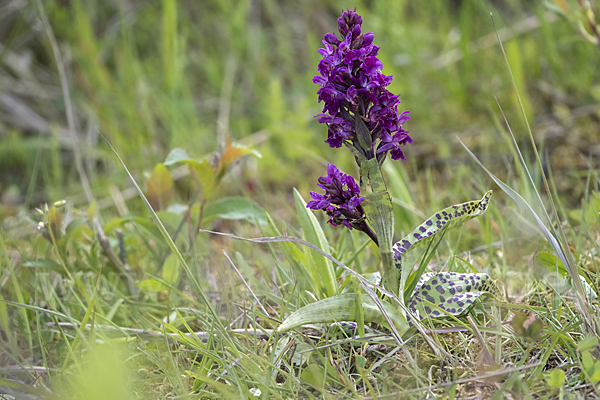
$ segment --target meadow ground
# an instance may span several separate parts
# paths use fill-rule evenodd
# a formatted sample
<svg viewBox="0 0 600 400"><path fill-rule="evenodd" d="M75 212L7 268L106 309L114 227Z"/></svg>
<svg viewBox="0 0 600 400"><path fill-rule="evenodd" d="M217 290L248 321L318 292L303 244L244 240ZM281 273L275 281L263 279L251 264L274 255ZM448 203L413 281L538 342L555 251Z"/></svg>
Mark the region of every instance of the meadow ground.
<svg viewBox="0 0 600 400"><path fill-rule="evenodd" d="M221 0L190 1L4 0L0 10L0 398L39 399L292 398L600 398L599 304L600 276L600 36L594 13L600 13L599 1L378 1L374 2ZM314 323L278 335L275 331L292 312L338 293L365 295L358 280L341 267L299 243L242 241L217 232L248 238L287 236L304 238L367 279L383 269L379 248L360 232L328 224L325 213L309 211L303 205L330 163L358 179L354 157L345 148L333 149L326 144L327 128L313 117L323 111L314 82L323 34L337 31L337 17L350 6L363 16L363 32L374 32L385 74L394 76L388 90L401 96L400 111L411 110L411 118L404 126L415 142L403 147L407 162L386 160L382 170L393 201L395 242L444 207L480 198L490 189L495 191L486 213L448 232L421 258L422 272L486 273L496 282L501 294L482 296L468 314L422 320L421 332L407 331L399 344L390 340L351 341ZM358 312L359 330L386 327L363 319Z"/></svg>

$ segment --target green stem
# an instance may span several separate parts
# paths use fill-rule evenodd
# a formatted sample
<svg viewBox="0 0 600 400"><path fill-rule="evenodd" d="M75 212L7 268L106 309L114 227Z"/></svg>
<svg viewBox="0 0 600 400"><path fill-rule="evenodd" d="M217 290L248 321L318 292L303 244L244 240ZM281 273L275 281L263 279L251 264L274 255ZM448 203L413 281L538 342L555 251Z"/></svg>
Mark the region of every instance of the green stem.
<svg viewBox="0 0 600 400"><path fill-rule="evenodd" d="M373 229L375 233L380 250L383 267L383 283L386 289L398 295L399 291L399 283L400 271L395 267L392 247L393 243L394 225L394 218L392 202L383 177L380 166L376 158L362 162L360 170L361 174L361 189L365 195L365 199L362 205Z"/></svg>

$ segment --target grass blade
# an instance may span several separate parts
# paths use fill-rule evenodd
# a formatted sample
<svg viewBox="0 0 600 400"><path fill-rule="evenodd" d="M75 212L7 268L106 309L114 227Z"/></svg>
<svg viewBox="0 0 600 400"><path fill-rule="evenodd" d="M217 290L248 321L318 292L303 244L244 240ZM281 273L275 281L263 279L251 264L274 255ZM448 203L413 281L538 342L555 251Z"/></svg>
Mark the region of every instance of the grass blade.
<svg viewBox="0 0 600 400"><path fill-rule="evenodd" d="M573 264L569 264L563 248L538 215L526 200L518 193L498 178L482 164L480 160L474 155L462 141L458 138L459 141L472 158L477 162L503 191L507 194L521 207L529 210L534 217L539 227L551 246L557 254L563 264L568 270L572 280L574 283L579 296L583 299L585 298L577 270L570 267Z"/></svg>
<svg viewBox="0 0 600 400"><path fill-rule="evenodd" d="M329 251L329 244L321 227L318 221L311 210L307 209L305 201L296 189L294 189L294 200L298 217L300 221L304 235L307 241L313 244L328 253ZM337 291L336 285L335 274L330 260L320 256L315 256L314 260L316 267L316 271L311 271L315 282L322 282L322 289L328 297L335 295ZM314 293L320 298L322 293Z"/></svg>
<svg viewBox="0 0 600 400"><path fill-rule="evenodd" d="M220 318L213 308L196 277L190 268L160 219L156 214L143 192L119 155L104 135L100 133L119 161L131 180L139 195L148 210L154 218L161 233L171 250L176 255L187 274L189 279L193 282L202 301L206 306L214 318L214 322L217 323L220 328L224 329Z"/></svg>

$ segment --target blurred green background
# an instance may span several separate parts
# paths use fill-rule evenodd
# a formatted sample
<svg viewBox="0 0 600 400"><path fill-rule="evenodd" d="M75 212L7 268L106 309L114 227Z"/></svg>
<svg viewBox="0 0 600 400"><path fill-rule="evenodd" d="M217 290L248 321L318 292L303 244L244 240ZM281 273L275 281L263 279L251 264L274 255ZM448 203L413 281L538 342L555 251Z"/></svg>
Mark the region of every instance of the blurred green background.
<svg viewBox="0 0 600 400"><path fill-rule="evenodd" d="M324 142L328 130L313 117L321 112L312 78L316 73L322 36L336 30L341 9L355 7L363 17L363 32L374 32L385 74L395 76L389 90L401 96L400 111L411 110L411 120L404 125L415 141L403 149L408 162L386 160L384 170L395 205L396 240L438 209L477 198L490 189L497 190L488 213L459 232L450 233L438 252L456 254L480 247L474 265L502 282L511 301L526 302L533 296L533 255L547 247L521 213L473 161L459 143L457 136L494 172L528 199L533 192L517 159L492 91L502 106L537 183L540 176L532 156L527 130L490 16L492 12L546 170L556 185L560 220L573 222L573 245L584 262L597 234L597 208L581 208L583 198L598 190L600 159L600 52L586 21L589 16L576 0L519 1L441 0L417 1L249 0L156 1L136 0L4 0L0 2L0 246L2 262L0 299L19 304L0 302L1 366L30 363L66 380L65 390L109 399L120 387L143 394L150 387L155 399L200 388L212 394L214 382L186 370L197 362L183 345L175 357L170 346L141 345L132 350L131 365L121 371L119 349L90 351L90 368L68 375L85 362L79 351L86 335L56 330L56 321L88 321L92 308L99 321L121 327L161 330L173 315L171 307L186 307L186 320L195 329L211 330L215 322L206 317L198 300L206 291L227 326L245 329L250 324L237 308L254 303L220 252L225 247L274 316L266 328L274 328L286 313L308 302L298 260L309 255L291 245L271 248L197 233L206 198L194 197L194 184L186 168L167 166L175 184L162 187L175 210L158 212L176 241L191 266L191 274L168 261L170 252L122 166L101 136L110 141L149 197L148 179L174 148L183 148L195 159L218 160L229 139L258 151L263 157L245 156L235 160L208 203L210 207L228 196L240 196L258 203L276 222L262 226L220 218L216 210L202 227L252 237L285 234L302 237L294 205L293 187L307 200L329 161L358 178L356 164L347 149L332 149ZM379 263L377 250L356 233L325 225L325 216L318 213L334 256L361 272L373 272ZM243 359L239 368L253 378L244 384L250 388L257 373L269 377L271 354L239 343L236 352L263 356L260 366ZM228 343L205 349L202 369L213 369L211 357L229 370ZM68 201L39 214L34 209L64 199ZM131 385L123 376L132 367L140 379ZM46 385L31 372L23 382ZM168 290L154 278L173 284ZM590 220L589 232L578 226ZM252 212L260 207L243 202Z"/></svg>
<svg viewBox="0 0 600 400"><path fill-rule="evenodd" d="M415 142L404 150L409 160L404 166L419 201L427 201L426 181L435 185L437 201L463 196L447 184L469 160L456 139L456 134L488 162L503 168L510 154L500 131L500 115L490 90L496 94L519 140L526 133L490 17L492 11L537 140L544 145L555 168L588 167L579 153L598 161L598 103L600 99L600 49L584 40L573 20L579 12L575 2L503 1L358 1L354 3L335 1L93 1L6 1L0 7L0 189L2 217L66 197L77 205L86 203L74 160L73 145L59 73L49 34L54 34L64 67L65 79L73 107L73 124L94 197L101 200L102 208L111 207L110 190L125 191L125 199L134 197L124 172L98 133L107 137L137 177L163 160L172 147L182 147L197 158L216 150L225 135L259 150L264 158L243 160L243 167L235 170L225 191L253 198L270 211L289 200L293 186L307 197L318 175L324 174L326 161L335 162L348 173L356 173L352 158L344 149L331 149L324 142L327 130L312 117L321 112L313 82L323 33L337 31L336 20L342 8L353 7L364 17L363 31L374 31L386 74L395 76L390 90L401 95L401 110L412 110L412 119L405 125ZM580 193L563 180L559 186L575 200ZM555 11L565 5L569 18Z"/></svg>

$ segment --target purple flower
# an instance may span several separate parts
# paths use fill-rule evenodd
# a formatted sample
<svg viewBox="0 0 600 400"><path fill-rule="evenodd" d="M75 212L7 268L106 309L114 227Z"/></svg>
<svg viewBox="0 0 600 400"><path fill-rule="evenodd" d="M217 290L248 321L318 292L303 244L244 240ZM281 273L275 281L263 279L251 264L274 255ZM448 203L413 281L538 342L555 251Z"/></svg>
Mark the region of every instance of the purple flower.
<svg viewBox="0 0 600 400"><path fill-rule="evenodd" d="M366 233L377 243L377 240L375 235L366 223L365 214L362 204L364 198L360 196L360 188L352 176L347 175L343 173L333 164L328 164L327 171L327 176L318 178L318 186L326 191L324 195L313 191L309 193L313 199L307 203L307 207L316 210L325 210L330 218L328 222L335 226L339 225L343 225L350 229L355 228Z"/></svg>
<svg viewBox="0 0 600 400"><path fill-rule="evenodd" d="M346 10L338 20L338 28L342 41L332 33L326 33L323 41L324 47L318 50L323 57L318 66L319 75L313 77L313 82L321 87L318 91L319 102L324 101L323 114L318 115L320 122L328 125L328 137L326 141L331 147L339 147L343 144L352 146L368 160L376 157L382 163L389 152L394 160L401 159L406 160L400 147L413 141L402 126L410 117L408 110L398 115L399 96L393 94L385 88L392 82L392 76L387 76L382 73L383 64L377 57L379 47L373 44L374 33L361 34L362 17L353 10ZM358 132L366 132L363 127L357 127L358 123L367 127L369 137L359 137Z"/></svg>

